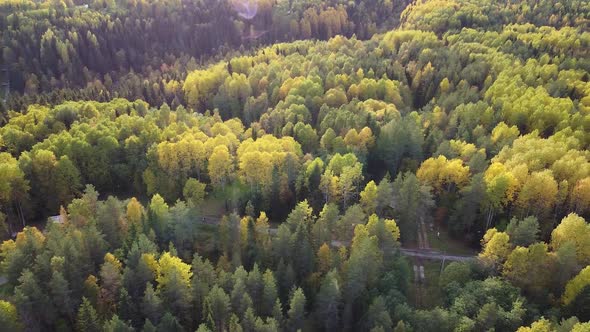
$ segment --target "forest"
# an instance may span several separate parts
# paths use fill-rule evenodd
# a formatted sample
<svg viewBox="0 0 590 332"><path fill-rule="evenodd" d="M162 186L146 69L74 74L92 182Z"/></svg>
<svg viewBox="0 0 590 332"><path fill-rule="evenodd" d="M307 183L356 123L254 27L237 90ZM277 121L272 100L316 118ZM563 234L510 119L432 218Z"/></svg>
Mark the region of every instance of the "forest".
<svg viewBox="0 0 590 332"><path fill-rule="evenodd" d="M200 332L341 331L402 332L445 331L590 332L590 3L583 0L416 0L302 1L270 0L4 0L0 2L0 254L0 331L196 331Z"/></svg>

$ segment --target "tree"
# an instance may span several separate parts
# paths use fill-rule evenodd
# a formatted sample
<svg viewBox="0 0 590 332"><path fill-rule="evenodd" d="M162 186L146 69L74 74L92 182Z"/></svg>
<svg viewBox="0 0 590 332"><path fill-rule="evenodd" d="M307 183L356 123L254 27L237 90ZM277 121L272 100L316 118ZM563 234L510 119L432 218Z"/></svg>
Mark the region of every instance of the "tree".
<svg viewBox="0 0 590 332"><path fill-rule="evenodd" d="M356 196L357 185L361 182L363 178L362 171L362 167L360 163L356 163L353 167L346 166L343 168L338 180L339 193L342 200L342 204L344 209L346 209L349 198Z"/></svg>
<svg viewBox="0 0 590 332"><path fill-rule="evenodd" d="M270 236L269 231L270 233L270 227L268 221L269 221L265 212L261 211L258 218L256 220L255 229L257 234L256 235L257 246L261 251L259 254L264 258L268 258L268 250L270 250L271 243Z"/></svg>
<svg viewBox="0 0 590 332"><path fill-rule="evenodd" d="M566 284L565 291L562 298L563 303L566 305L570 304L578 295L582 293L583 289L590 286L590 266L586 266L582 271Z"/></svg>
<svg viewBox="0 0 590 332"><path fill-rule="evenodd" d="M506 232L509 236L512 243L516 246L521 246L526 247L538 241L540 231L538 222L536 217L530 216L522 220L513 217L507 227Z"/></svg>
<svg viewBox="0 0 590 332"><path fill-rule="evenodd" d="M155 233L161 243L166 243L169 238L168 226L169 218L169 206L159 194L155 194L152 198L148 207L148 222L151 227Z"/></svg>
<svg viewBox="0 0 590 332"><path fill-rule="evenodd" d="M275 304L278 299L278 291L276 281L272 271L268 268L263 275L263 289L262 293L261 314L265 316L272 316L272 312Z"/></svg>
<svg viewBox="0 0 590 332"><path fill-rule="evenodd" d="M105 322L104 327L104 332L132 332L136 330L127 323L123 321L116 315L114 315L109 321Z"/></svg>
<svg viewBox="0 0 590 332"><path fill-rule="evenodd" d="M115 256L110 253L107 253L104 258L104 262L101 267L100 271L101 285L100 301L101 305L100 308L105 310L106 313L111 313L115 311L116 301L118 297L119 291L122 285L122 264Z"/></svg>
<svg viewBox="0 0 590 332"><path fill-rule="evenodd" d="M510 249L509 236L504 232L498 232L495 228L491 228L493 229L488 230L481 241L483 249L479 256L487 265L493 268L498 268L506 259L510 253Z"/></svg>
<svg viewBox="0 0 590 332"><path fill-rule="evenodd" d="M52 175L54 172L57 161L53 152L46 150L38 150L30 157L31 167L31 178L32 176L31 186L38 189L36 191L32 192L33 196L39 203L43 203L45 209L52 211L56 211L59 206L58 201L52 196L53 188L53 181L54 177ZM26 158L20 158L24 160Z"/></svg>
<svg viewBox="0 0 590 332"><path fill-rule="evenodd" d="M96 215L96 222L97 226L105 236L105 238L113 250L120 247L123 241L123 239L127 230L127 222L125 219L123 203L113 196L109 196L106 201L99 203Z"/></svg>
<svg viewBox="0 0 590 332"><path fill-rule="evenodd" d="M451 234L457 237L465 236L469 239L475 236L475 229L482 228L486 226L479 223L486 193L485 183L483 178L483 174L480 173L473 176L470 184L461 189L459 193L459 197L455 203L449 219L449 230Z"/></svg>
<svg viewBox="0 0 590 332"><path fill-rule="evenodd" d="M374 181L369 181L366 186L364 190L360 193L360 202L366 214L369 215L376 212L377 207L378 203L377 199L378 195L378 190L377 186Z"/></svg>
<svg viewBox="0 0 590 332"><path fill-rule="evenodd" d="M366 295L368 290L376 286L379 270L382 265L383 257L378 245L378 239L374 236L369 236L369 232L363 224L355 226L354 235L350 249L350 256L346 264L347 268L343 290L344 306L343 317L344 328L352 328L351 324L354 320L354 308L359 299Z"/></svg>
<svg viewBox="0 0 590 332"><path fill-rule="evenodd" d="M231 156L227 147L223 145L215 147L210 157L209 156L208 170L211 181L214 186L220 186L223 190L233 170L233 161Z"/></svg>
<svg viewBox="0 0 590 332"><path fill-rule="evenodd" d="M573 189L572 194L570 200L570 205L576 213L584 215L590 208L590 177L588 177L578 181Z"/></svg>
<svg viewBox="0 0 590 332"><path fill-rule="evenodd" d="M157 331L183 332L184 330L183 326L180 323L176 317L169 312L166 312L163 316L160 322L157 327Z"/></svg>
<svg viewBox="0 0 590 332"><path fill-rule="evenodd" d="M376 296L373 300L367 312L367 316L366 321L367 330L372 330L379 327L386 331L392 330L393 326L393 322L388 311L384 299L380 296Z"/></svg>
<svg viewBox="0 0 590 332"><path fill-rule="evenodd" d="M162 302L159 296L153 287L151 283L147 283L143 297L140 306L142 315L151 322L158 323L162 314Z"/></svg>
<svg viewBox="0 0 590 332"><path fill-rule="evenodd" d="M339 217L339 210L337 205L331 203L329 204L325 204L317 220L312 228L313 238L313 243L316 248L324 243L330 243Z"/></svg>
<svg viewBox="0 0 590 332"><path fill-rule="evenodd" d="M459 262L452 262L445 267L439 278L439 286L444 289L447 286L453 282L457 282L461 286L465 284L471 280L471 276L472 272L470 267L468 264Z"/></svg>
<svg viewBox="0 0 590 332"><path fill-rule="evenodd" d="M326 274L323 280L318 294L314 312L317 321L322 323L323 328L327 331L332 331L338 329L340 321L339 313L342 299L341 288L338 279L337 271L333 270Z"/></svg>
<svg viewBox="0 0 590 332"><path fill-rule="evenodd" d="M27 193L29 189L29 182L25 178L25 174L18 165L17 160L7 153L0 153L0 211L4 211L7 215L9 211L9 206L14 203L18 207L16 210L17 214L24 225L24 218L21 206L27 198Z"/></svg>
<svg viewBox="0 0 590 332"><path fill-rule="evenodd" d="M193 207L197 207L203 200L206 194L205 189L206 184L199 182L197 179L191 178L187 180L183 189L183 195L185 199L189 204L189 205Z"/></svg>
<svg viewBox="0 0 590 332"><path fill-rule="evenodd" d="M239 167L243 178L253 191L260 189L269 188L272 180L273 158L272 154L267 152L254 151L240 154Z"/></svg>
<svg viewBox="0 0 590 332"><path fill-rule="evenodd" d="M336 238L341 241L349 241L353 236L355 227L360 224L364 224L367 218L359 204L356 204L349 207L346 211L344 215L338 220L337 225L336 234Z"/></svg>
<svg viewBox="0 0 590 332"><path fill-rule="evenodd" d="M293 293L290 300L290 306L288 311L289 323L289 330L296 331L303 328L304 321L305 317L305 310L306 298L301 288L297 288Z"/></svg>
<svg viewBox="0 0 590 332"><path fill-rule="evenodd" d="M0 326L1 326L8 331L22 331L23 327L19 319L18 314L16 308L12 303L2 300L0 300Z"/></svg>
<svg viewBox="0 0 590 332"><path fill-rule="evenodd" d="M338 196L339 192L338 188L339 180L338 176L335 176L331 170L327 170L322 175L320 181L319 187L324 195L324 203L333 202L336 198Z"/></svg>
<svg viewBox="0 0 590 332"><path fill-rule="evenodd" d="M555 262L552 256L548 252L546 243L536 243L527 248L521 247L516 247L508 256L503 268L503 274L506 278L529 294L541 299L548 288L555 270Z"/></svg>
<svg viewBox="0 0 590 332"><path fill-rule="evenodd" d="M315 129L311 125L307 124L304 125L302 122L297 122L293 129L294 137L301 145L302 149L305 153L310 153L315 151L317 147L318 143L318 137Z"/></svg>
<svg viewBox="0 0 590 332"><path fill-rule="evenodd" d="M53 182L54 186L53 191L54 196L57 200L56 204L62 205L68 203L78 194L81 187L81 177L79 171L67 156L62 156L56 164L53 174Z"/></svg>
<svg viewBox="0 0 590 332"><path fill-rule="evenodd" d="M305 231L309 232L314 222L313 210L308 204L307 200L303 200L292 210L288 216L286 221L292 231L296 231L300 224L304 227Z"/></svg>
<svg viewBox="0 0 590 332"><path fill-rule="evenodd" d="M544 318L541 318L540 320L533 322L531 326L529 327L521 327L516 331L519 332L550 332L554 330L550 321Z"/></svg>
<svg viewBox="0 0 590 332"><path fill-rule="evenodd" d="M192 301L191 294L191 276L192 278L191 266L183 262L180 258L173 256L168 252L165 252L158 261L159 265L158 274L156 280L158 284L157 289L165 308L169 309L176 314L182 322L190 322L191 303Z"/></svg>
<svg viewBox="0 0 590 332"><path fill-rule="evenodd" d="M434 202L432 196L430 187L426 186L420 184L417 177L412 173L408 172L403 174L399 174L393 184L394 193L390 203L394 211L395 218L400 228L402 242L410 241L416 238L417 234L417 223L422 222L426 223L431 214L430 211L434 206Z"/></svg>
<svg viewBox="0 0 590 332"><path fill-rule="evenodd" d="M422 147L424 143L424 139L421 126L418 123L416 114L411 114L400 120L392 120L381 128L380 134L377 140L377 149L379 158L385 163L390 174L397 174L400 167L404 160L422 160Z"/></svg>
<svg viewBox="0 0 590 332"><path fill-rule="evenodd" d="M317 259L317 271L323 274L327 273L331 268L332 266L332 260L330 247L325 243L323 243L318 250L316 255Z"/></svg>
<svg viewBox="0 0 590 332"><path fill-rule="evenodd" d="M0 247L3 257L1 264L2 269L11 285L17 285L24 270L33 265L34 261L38 255L40 255L45 247L46 243L46 236L35 227L25 227L22 232L17 233L16 240L8 240L2 243Z"/></svg>
<svg viewBox="0 0 590 332"><path fill-rule="evenodd" d="M551 245L555 251L557 250L568 242L574 243L576 250L578 261L584 264L590 263L590 225L581 217L574 213L572 213L562 219L561 223L551 232Z"/></svg>
<svg viewBox="0 0 590 332"><path fill-rule="evenodd" d="M370 236L374 236L377 240L380 249L385 257L389 259L392 255L393 249L398 245L398 241L400 237L400 232L399 228L396 223L394 219L385 219L379 218L374 214L369 217L369 220L366 226L368 232Z"/></svg>
<svg viewBox="0 0 590 332"><path fill-rule="evenodd" d="M34 274L29 269L25 269L18 280L20 284L14 289L14 298L15 304L21 316L24 320L26 328L36 329L40 328L45 324L49 324L54 320L55 310L50 304L50 299L42 288L40 283Z"/></svg>
<svg viewBox="0 0 590 332"><path fill-rule="evenodd" d="M228 295L222 289L217 286L213 286L209 293L205 299L205 306L207 314L206 316L210 318L210 324L209 328L214 331L224 331L226 325L229 318L230 308L230 300Z"/></svg>
<svg viewBox="0 0 590 332"><path fill-rule="evenodd" d="M102 331L102 326L99 320L95 309L86 298L83 298L78 313L76 321L76 327L79 332L98 332Z"/></svg>
<svg viewBox="0 0 590 332"><path fill-rule="evenodd" d="M582 321L588 321L590 318L590 314L586 309L590 303L590 286L587 285L577 294L573 301L572 301L566 306L565 311L567 315L571 315L577 318Z"/></svg>
<svg viewBox="0 0 590 332"><path fill-rule="evenodd" d="M132 197L127 205L126 216L127 221L131 224L137 225L141 225L143 216L144 214L144 209L140 202L134 197Z"/></svg>
<svg viewBox="0 0 590 332"><path fill-rule="evenodd" d="M450 192L461 188L469 182L469 166L463 166L463 162L458 159L447 160L447 158L442 155L436 158L430 158L423 162L416 174L416 175L421 182L430 186L439 193L443 191Z"/></svg>
<svg viewBox="0 0 590 332"><path fill-rule="evenodd" d="M248 293L246 289L245 278L238 277L236 276L240 270L240 267L234 275L235 282L232 290L230 294L230 299L232 307L231 311L243 317L248 308L252 307L253 303L252 299ZM241 269L241 270L245 275L245 270Z"/></svg>
<svg viewBox="0 0 590 332"><path fill-rule="evenodd" d="M205 70L197 70L189 73L183 86L183 90L185 93L188 104L197 110L204 111L211 102L214 93L224 81L228 74L224 65L221 63L212 68Z"/></svg>
<svg viewBox="0 0 590 332"><path fill-rule="evenodd" d="M209 260L204 260L195 253L192 263L192 271L197 272L191 280L192 288L191 288L193 295L194 310L197 314L197 320L203 321L206 316L204 318L205 312L205 298L208 294L211 288L217 279L217 275L212 264Z"/></svg>
<svg viewBox="0 0 590 332"><path fill-rule="evenodd" d="M487 205L486 229L490 228L493 218L495 213L501 210L512 202L519 186L520 185L518 180L513 173L508 170L505 165L495 162L490 165L484 174L484 178L486 189L485 205Z"/></svg>
<svg viewBox="0 0 590 332"><path fill-rule="evenodd" d="M94 275L89 275L84 282L83 289L83 297L85 297L90 303L92 305L95 307L98 303L98 299L100 291L100 287L98 286L97 279Z"/></svg>
<svg viewBox="0 0 590 332"><path fill-rule="evenodd" d="M376 207L376 211L377 215L382 216L385 211L390 208L391 203L391 199L393 196L393 188L388 175L386 175L379 183L377 187Z"/></svg>
<svg viewBox="0 0 590 332"><path fill-rule="evenodd" d="M516 204L520 209L526 215L533 211L537 216L544 217L549 213L555 204L558 191L558 185L553 176L551 171L545 170L546 171L532 173L527 179L520 190Z"/></svg>
<svg viewBox="0 0 590 332"><path fill-rule="evenodd" d="M64 257L53 256L51 259L52 276L49 285L53 301L57 304L58 311L66 317L71 320L74 318L75 308L74 302L70 294L71 290L68 281L64 278L63 273Z"/></svg>
<svg viewBox="0 0 590 332"><path fill-rule="evenodd" d="M299 224L295 232L291 238L292 248L292 252L291 254L293 267L296 271L298 280L302 280L308 276L309 274L313 272L314 254L310 236L310 230L303 224Z"/></svg>

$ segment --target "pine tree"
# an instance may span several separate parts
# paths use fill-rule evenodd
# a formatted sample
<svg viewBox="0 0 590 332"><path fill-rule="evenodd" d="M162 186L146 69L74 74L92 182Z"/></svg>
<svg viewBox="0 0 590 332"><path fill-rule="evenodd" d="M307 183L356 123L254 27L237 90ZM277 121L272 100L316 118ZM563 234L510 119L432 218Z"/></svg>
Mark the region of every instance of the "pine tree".
<svg viewBox="0 0 590 332"><path fill-rule="evenodd" d="M142 332L156 332L157 330L156 325L155 327L149 319L146 319L142 329Z"/></svg>
<svg viewBox="0 0 590 332"><path fill-rule="evenodd" d="M129 324L123 321L116 315L114 315L111 319L104 324L104 328L103 331L106 332L134 332L135 330L134 328L129 325Z"/></svg>
<svg viewBox="0 0 590 332"><path fill-rule="evenodd" d="M265 316L271 316L273 311L274 306L278 298L277 284L272 271L268 268L263 275L263 287L261 309L261 314Z"/></svg>
<svg viewBox="0 0 590 332"><path fill-rule="evenodd" d="M272 316L277 323L278 327L282 326L284 319L283 309L281 303L279 299L277 298L273 307L272 314Z"/></svg>
<svg viewBox="0 0 590 332"><path fill-rule="evenodd" d="M142 301L140 305L143 316L150 321L157 324L159 322L162 312L162 302L159 296L153 287L151 283L147 283L144 295Z"/></svg>
<svg viewBox="0 0 590 332"><path fill-rule="evenodd" d="M210 325L209 327L213 330L220 331L224 331L226 327L227 320L231 311L230 303L230 299L228 295L222 289L217 286L214 286L209 293L205 299L205 306L207 314L211 319Z"/></svg>
<svg viewBox="0 0 590 332"><path fill-rule="evenodd" d="M71 299L69 285L62 272L64 260L62 257L55 256L51 259L51 263L53 271L49 285L52 298L59 312L64 315L69 319L73 319L75 311L75 305Z"/></svg>
<svg viewBox="0 0 590 332"><path fill-rule="evenodd" d="M96 311L95 309L85 297L84 297L78 311L76 322L76 327L79 332L102 332L102 327Z"/></svg>
<svg viewBox="0 0 590 332"><path fill-rule="evenodd" d="M322 324L326 331L333 331L338 329L339 323L339 314L342 298L337 272L334 269L325 275L316 299L315 313L317 321Z"/></svg>
<svg viewBox="0 0 590 332"><path fill-rule="evenodd" d="M183 326L179 323L178 319L175 316L168 312L166 312L163 316L160 322L157 327L157 331L176 332L183 332L184 330Z"/></svg>
<svg viewBox="0 0 590 332"><path fill-rule="evenodd" d="M289 330L296 331L303 328L305 317L305 305L306 299L303 291L301 288L297 288L293 293L291 297L290 303L290 307L288 312L289 322Z"/></svg>
<svg viewBox="0 0 590 332"><path fill-rule="evenodd" d="M263 277L257 264L255 264L252 270L248 273L247 284L248 293L249 293L254 303L255 312L257 313L261 312L262 299L263 291L264 284Z"/></svg>

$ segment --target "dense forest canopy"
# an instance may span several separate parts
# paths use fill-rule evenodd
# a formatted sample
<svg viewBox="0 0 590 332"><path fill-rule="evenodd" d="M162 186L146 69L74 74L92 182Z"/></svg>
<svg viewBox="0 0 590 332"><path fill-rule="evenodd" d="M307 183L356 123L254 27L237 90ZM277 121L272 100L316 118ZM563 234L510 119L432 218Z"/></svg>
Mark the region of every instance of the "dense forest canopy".
<svg viewBox="0 0 590 332"><path fill-rule="evenodd" d="M8 108L19 108L34 102L53 103L74 99L81 99L106 101L115 97L140 98L158 106L165 102L176 105L183 100L177 81L182 81L187 72L208 61L215 55L240 49L249 49L262 44L295 39L328 39L336 35L350 36L354 34L360 38L368 38L375 33L398 25L401 12L409 0L370 0L350 3L336 0L319 2L305 1L239 0L135 1L57 1L37 2L20 0L0 2L0 35L3 45L0 55L5 73L10 82L11 94L8 99ZM256 4L245 19L241 11L245 9L243 2Z"/></svg>
<svg viewBox="0 0 590 332"><path fill-rule="evenodd" d="M590 331L590 170L590 5L587 1L499 0L339 1L31 1L9 0L0 2L2 78L0 133L0 233L5 240L0 247L0 324L8 330L145 331L579 331Z"/></svg>

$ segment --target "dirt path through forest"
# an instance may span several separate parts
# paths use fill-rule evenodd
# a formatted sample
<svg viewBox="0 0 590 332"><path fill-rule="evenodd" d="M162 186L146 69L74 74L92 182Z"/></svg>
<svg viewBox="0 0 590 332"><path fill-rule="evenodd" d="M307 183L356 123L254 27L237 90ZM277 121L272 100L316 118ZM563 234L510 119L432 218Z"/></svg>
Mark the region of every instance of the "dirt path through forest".
<svg viewBox="0 0 590 332"><path fill-rule="evenodd" d="M415 296L415 302L416 307L420 307L424 305L425 302L424 299L426 295L425 283L424 260L424 255L413 255L414 267L414 276L416 293ZM429 243L426 231L426 227L425 223L421 220L418 225L417 232L418 230L418 250L415 251L419 253L426 251L430 249Z"/></svg>

